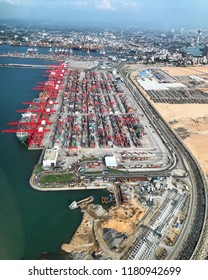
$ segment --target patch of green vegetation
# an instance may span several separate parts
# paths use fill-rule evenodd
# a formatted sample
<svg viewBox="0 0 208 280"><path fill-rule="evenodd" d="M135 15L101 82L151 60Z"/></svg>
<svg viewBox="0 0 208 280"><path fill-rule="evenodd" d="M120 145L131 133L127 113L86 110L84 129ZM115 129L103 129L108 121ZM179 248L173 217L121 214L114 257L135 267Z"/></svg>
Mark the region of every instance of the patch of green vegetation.
<svg viewBox="0 0 208 280"><path fill-rule="evenodd" d="M68 174L64 173L66 174L45 174L40 177L40 183L44 184L45 183L61 183L72 182L74 178L74 174L72 173L66 173Z"/></svg>
<svg viewBox="0 0 208 280"><path fill-rule="evenodd" d="M102 174L102 171L97 171L93 172L85 172L85 174L87 174L92 175L90 174L94 175L98 174Z"/></svg>
<svg viewBox="0 0 208 280"><path fill-rule="evenodd" d="M43 171L45 169L43 169L41 164L40 163L38 164L34 167L33 174L37 174Z"/></svg>
<svg viewBox="0 0 208 280"><path fill-rule="evenodd" d="M86 161L97 161L100 159L97 157L89 157L83 156L81 160L80 159L81 162Z"/></svg>
<svg viewBox="0 0 208 280"><path fill-rule="evenodd" d="M121 170L115 169L109 169L109 173L114 173L112 174L117 173L124 173L126 172Z"/></svg>

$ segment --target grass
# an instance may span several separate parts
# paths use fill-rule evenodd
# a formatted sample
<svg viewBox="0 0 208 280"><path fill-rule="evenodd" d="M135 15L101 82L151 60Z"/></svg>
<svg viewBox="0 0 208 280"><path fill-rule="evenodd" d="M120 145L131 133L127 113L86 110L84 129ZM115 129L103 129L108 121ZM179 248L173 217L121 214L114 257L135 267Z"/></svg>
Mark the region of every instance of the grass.
<svg viewBox="0 0 208 280"><path fill-rule="evenodd" d="M118 173L124 173L126 172L121 170L115 169L109 169L109 173L113 173L111 174Z"/></svg>
<svg viewBox="0 0 208 280"><path fill-rule="evenodd" d="M102 174L102 171L97 171L93 172L86 172L83 174L87 174L92 175L90 174L94 175L98 174Z"/></svg>
<svg viewBox="0 0 208 280"><path fill-rule="evenodd" d="M72 182L74 178L74 174L72 173L69 173L65 174L44 174L44 175L40 177L40 183L44 184L45 183L61 183Z"/></svg>
<svg viewBox="0 0 208 280"><path fill-rule="evenodd" d="M96 157L89 157L83 156L81 160L81 162L86 161L97 161L100 159Z"/></svg>
<svg viewBox="0 0 208 280"><path fill-rule="evenodd" d="M43 169L41 164L38 164L34 167L33 174L37 174L43 171L45 169Z"/></svg>

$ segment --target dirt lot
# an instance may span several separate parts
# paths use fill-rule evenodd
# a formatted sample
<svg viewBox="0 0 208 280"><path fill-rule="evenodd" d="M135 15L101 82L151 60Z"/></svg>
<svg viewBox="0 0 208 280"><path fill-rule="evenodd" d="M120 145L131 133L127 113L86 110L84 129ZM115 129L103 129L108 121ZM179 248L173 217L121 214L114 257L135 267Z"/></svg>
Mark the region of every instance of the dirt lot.
<svg viewBox="0 0 208 280"><path fill-rule="evenodd" d="M185 139L182 137L183 140L187 146L192 152L198 160L203 169L208 177L208 104L177 104L171 105L173 104L161 104L159 103L154 105L164 118L169 122L171 122L171 126L177 131L180 136L184 136L179 133L178 128L182 128L186 130L187 133Z"/></svg>
<svg viewBox="0 0 208 280"><path fill-rule="evenodd" d="M109 228L113 229L122 233L131 234L136 230L136 225L138 222L144 215L144 211L142 207L129 204L131 203L121 206L113 207L109 210L108 214L95 219L91 217L96 215L92 213L92 208L88 213L88 210L84 212L83 219L80 225L69 244L64 243L61 247L62 250L68 253L75 252L84 252L90 255L94 251L99 251L100 249L97 243L95 239L96 234L98 239L99 232L95 231L94 226L93 226L95 222L99 223L99 229ZM103 243L103 236L99 241ZM104 248L105 248L106 244L103 244ZM100 233L102 235L102 229Z"/></svg>
<svg viewBox="0 0 208 280"><path fill-rule="evenodd" d="M134 232L135 230L136 225L137 221L142 220L140 219L144 216L144 212L143 209L139 207L135 208L133 206L129 205L124 206L124 205L118 208L113 208L109 213L109 218L105 220L102 224L103 229L104 228L111 228L119 232L130 234Z"/></svg>
<svg viewBox="0 0 208 280"><path fill-rule="evenodd" d="M166 120L170 123L173 128L178 130L178 134L182 137L183 141L192 152L198 160L200 164L207 176L208 176L208 104L175 104L153 103L156 108ZM182 76L197 75L204 78L208 76L208 66L195 66L193 67L163 67L162 69L171 75L177 77ZM133 72L131 76L134 80L138 73L138 69L137 71ZM179 131L183 132L181 136ZM145 94L148 98L150 97L146 94ZM184 132L186 132L185 137L184 136ZM143 89L140 90L144 93Z"/></svg>
<svg viewBox="0 0 208 280"><path fill-rule="evenodd" d="M191 67L163 67L162 69L172 76L185 76L198 75L200 76L208 73L208 67L206 66L195 66Z"/></svg>

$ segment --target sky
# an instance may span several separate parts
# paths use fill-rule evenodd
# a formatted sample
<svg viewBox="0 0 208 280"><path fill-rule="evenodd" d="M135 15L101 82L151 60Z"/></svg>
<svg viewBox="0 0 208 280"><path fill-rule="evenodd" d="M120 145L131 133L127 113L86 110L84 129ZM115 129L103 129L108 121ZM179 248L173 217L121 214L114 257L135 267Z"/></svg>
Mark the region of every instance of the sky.
<svg viewBox="0 0 208 280"><path fill-rule="evenodd" d="M131 26L173 28L181 27L188 28L204 28L208 27L208 0L0 0L0 20L8 20L12 19L36 21L40 23L73 24L82 24L89 25L94 24L98 25L119 26Z"/></svg>

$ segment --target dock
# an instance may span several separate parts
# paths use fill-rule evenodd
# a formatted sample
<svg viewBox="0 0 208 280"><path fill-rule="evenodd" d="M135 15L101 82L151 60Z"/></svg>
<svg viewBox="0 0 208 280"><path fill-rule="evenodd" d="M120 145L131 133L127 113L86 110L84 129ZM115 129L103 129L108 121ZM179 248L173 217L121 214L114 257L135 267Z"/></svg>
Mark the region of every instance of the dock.
<svg viewBox="0 0 208 280"><path fill-rule="evenodd" d="M74 201L69 205L69 209L71 210L75 209L79 207L81 207L81 208L85 206L93 201L94 201L94 197L92 196L90 196L88 197L78 201Z"/></svg>
<svg viewBox="0 0 208 280"><path fill-rule="evenodd" d="M0 64L0 67L7 67L22 68L28 68L43 69L48 69L51 67L48 65L42 65L26 64L17 64L9 63L7 64Z"/></svg>

